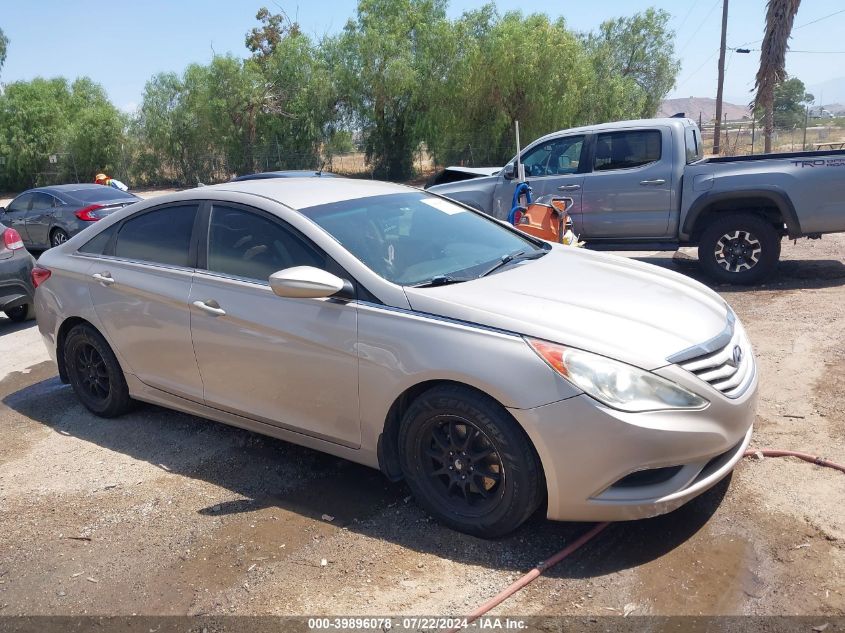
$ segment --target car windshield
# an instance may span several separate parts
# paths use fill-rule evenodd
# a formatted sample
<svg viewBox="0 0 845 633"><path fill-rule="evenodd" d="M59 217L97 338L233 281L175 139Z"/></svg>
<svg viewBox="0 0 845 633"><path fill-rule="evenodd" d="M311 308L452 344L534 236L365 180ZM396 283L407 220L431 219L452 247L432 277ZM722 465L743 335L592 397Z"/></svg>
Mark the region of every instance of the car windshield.
<svg viewBox="0 0 845 633"><path fill-rule="evenodd" d="M479 277L507 258L526 255L545 250L542 246L493 220L446 200L419 191L362 198L301 209L302 213L327 231L343 246L372 270L387 280L400 285L422 285L427 283L463 281Z"/></svg>
<svg viewBox="0 0 845 633"><path fill-rule="evenodd" d="M84 202L92 203L95 202L119 200L136 201L137 197L132 194L113 187L98 185L99 186L83 189L74 190L68 193L75 198Z"/></svg>

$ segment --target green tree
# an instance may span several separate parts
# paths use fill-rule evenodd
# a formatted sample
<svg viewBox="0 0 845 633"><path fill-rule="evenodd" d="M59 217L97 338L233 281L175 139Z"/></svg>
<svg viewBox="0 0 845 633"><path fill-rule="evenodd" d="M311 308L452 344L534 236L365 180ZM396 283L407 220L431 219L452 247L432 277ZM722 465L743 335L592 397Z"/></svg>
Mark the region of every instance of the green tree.
<svg viewBox="0 0 845 633"><path fill-rule="evenodd" d="M116 174L122 166L122 147L125 140L125 118L110 102L101 86L84 77L70 84L63 78L48 79L37 78L29 82L19 81L8 85L0 99L0 154L6 157L5 171L0 172L1 185L14 190L38 184L37 177L42 171L58 169L57 177L64 181L92 180L97 170ZM48 164L48 157L55 154L62 158L56 166Z"/></svg>
<svg viewBox="0 0 845 633"><path fill-rule="evenodd" d="M6 59L9 40L8 38L0 27L0 69L1 71Z"/></svg>
<svg viewBox="0 0 845 633"><path fill-rule="evenodd" d="M67 82L63 79L46 80L38 78L30 82L14 82L6 86L4 93L0 99L0 154L6 157L5 170L0 173L4 180L3 188L14 189L29 187L35 184L37 175L46 161L48 154L59 151L60 141L67 122L66 107L69 97Z"/></svg>
<svg viewBox="0 0 845 633"><path fill-rule="evenodd" d="M585 43L595 71L596 82L592 91L611 119L622 113L628 117L651 117L655 115L662 100L675 83L680 66L679 60L674 57L674 33L668 26L671 15L667 11L649 8L645 12L606 21L601 24L597 32L586 36ZM607 97L617 99L622 95L622 99L614 109Z"/></svg>
<svg viewBox="0 0 845 633"><path fill-rule="evenodd" d="M256 13L256 19L262 24L250 30L246 35L245 44L248 49L258 61L263 61L269 58L282 41L287 37L295 37L302 34L298 23L291 21L286 13L271 14L267 7L263 7Z"/></svg>
<svg viewBox="0 0 845 633"><path fill-rule="evenodd" d="M366 155L375 176L395 180L407 179L413 172L413 153L418 147L420 139L418 120L427 111L430 101L424 88L431 76L431 63L440 44L439 36L448 26L445 12L447 0L360 0L356 18L348 22L337 44L337 80L349 114L364 134Z"/></svg>
<svg viewBox="0 0 845 633"><path fill-rule="evenodd" d="M806 91L804 83L799 78L789 78L775 86L773 92L773 123L776 128L792 129L803 125L806 115L806 107L814 102L814 96ZM762 107L757 107L754 114L758 120L765 118L765 112Z"/></svg>

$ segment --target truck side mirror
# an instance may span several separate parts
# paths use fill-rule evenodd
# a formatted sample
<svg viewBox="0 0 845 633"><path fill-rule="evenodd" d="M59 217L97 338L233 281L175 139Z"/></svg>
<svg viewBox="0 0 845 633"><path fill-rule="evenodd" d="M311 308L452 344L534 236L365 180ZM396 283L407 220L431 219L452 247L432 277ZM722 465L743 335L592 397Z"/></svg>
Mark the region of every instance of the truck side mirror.
<svg viewBox="0 0 845 633"><path fill-rule="evenodd" d="M512 180L515 176L515 167L514 163L510 163L505 166L503 171L503 175L506 180Z"/></svg>

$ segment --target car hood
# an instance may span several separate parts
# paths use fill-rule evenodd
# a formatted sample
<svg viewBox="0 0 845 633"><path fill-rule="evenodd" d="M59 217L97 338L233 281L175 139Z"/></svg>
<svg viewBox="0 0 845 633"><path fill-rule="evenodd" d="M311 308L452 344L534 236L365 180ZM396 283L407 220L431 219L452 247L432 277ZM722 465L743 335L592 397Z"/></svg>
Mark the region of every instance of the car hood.
<svg viewBox="0 0 845 633"><path fill-rule="evenodd" d="M671 355L713 338L725 329L729 309L723 299L703 285L680 274L630 259L576 248L555 245L547 255L508 267L487 277L467 282L438 287L405 289L411 307L415 310L544 339L605 355L650 370L667 365Z"/></svg>

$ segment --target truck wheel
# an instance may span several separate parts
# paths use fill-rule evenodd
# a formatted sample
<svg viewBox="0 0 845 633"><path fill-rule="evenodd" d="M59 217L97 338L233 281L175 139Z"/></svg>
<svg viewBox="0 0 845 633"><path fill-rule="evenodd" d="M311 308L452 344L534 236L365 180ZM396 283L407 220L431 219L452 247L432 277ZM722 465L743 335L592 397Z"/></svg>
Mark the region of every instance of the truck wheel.
<svg viewBox="0 0 845 633"><path fill-rule="evenodd" d="M484 394L457 385L445 385L433 388L417 397L404 416L399 436L400 461L405 478L418 503L442 522L459 531L486 538L500 537L514 530L536 510L544 498L542 467L529 440L504 408Z"/></svg>
<svg viewBox="0 0 845 633"><path fill-rule="evenodd" d="M746 213L724 215L713 220L705 229L701 236L698 247L699 261L702 268L709 276L720 282L747 285L759 283L771 274L775 269L780 256L781 237L774 226L759 216Z"/></svg>

